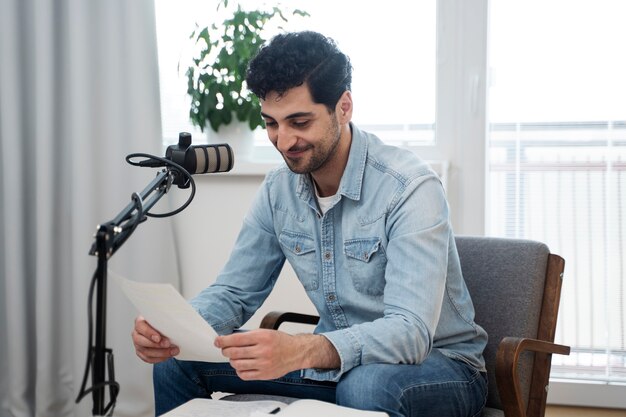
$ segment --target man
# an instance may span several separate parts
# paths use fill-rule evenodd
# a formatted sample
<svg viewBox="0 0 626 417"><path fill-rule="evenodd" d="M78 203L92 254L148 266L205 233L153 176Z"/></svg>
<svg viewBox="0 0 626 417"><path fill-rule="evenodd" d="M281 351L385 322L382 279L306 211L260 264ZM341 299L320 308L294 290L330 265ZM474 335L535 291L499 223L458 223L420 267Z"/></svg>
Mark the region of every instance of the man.
<svg viewBox="0 0 626 417"><path fill-rule="evenodd" d="M268 174L251 208L229 259L216 281L190 302L220 335L215 342L230 362L221 364L173 360L179 350L141 318L137 318L133 338L138 357L153 364L157 415L195 397L210 397L212 392L259 393L321 399L356 408L385 411L391 416L472 416L480 414L487 394L483 354L487 333L473 321L474 309L462 277L444 193L436 175L411 152L389 146L352 124L351 66L348 57L338 50L333 41L312 31L279 35L260 51L249 65L247 84L260 99L269 138L287 163ZM236 331L257 311L272 289L286 259L291 264L321 317L314 334L291 335L273 330Z"/></svg>

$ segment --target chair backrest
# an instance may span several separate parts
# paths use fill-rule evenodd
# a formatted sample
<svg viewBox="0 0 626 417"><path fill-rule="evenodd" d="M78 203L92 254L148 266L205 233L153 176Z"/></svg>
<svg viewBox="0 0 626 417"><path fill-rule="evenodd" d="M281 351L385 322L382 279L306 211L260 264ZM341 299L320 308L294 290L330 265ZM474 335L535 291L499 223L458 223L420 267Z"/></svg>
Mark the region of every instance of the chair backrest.
<svg viewBox="0 0 626 417"><path fill-rule="evenodd" d="M553 342L560 291L560 271L553 276L557 268L552 267L554 258L563 259L551 253L544 243L526 240L480 237L459 236L455 239L460 259L462 271L473 301L476 313L475 321L487 331L489 340L484 353L489 379L489 390L487 407L502 409L496 383L495 369L496 355L499 343L505 337L517 337L538 339ZM547 376L549 371L549 359L543 376L533 378L534 355L525 353L520 362L519 372L524 402L527 406L534 393L545 389L545 381L536 381ZM554 279L558 279L558 288L555 287ZM545 409L545 391L542 396ZM555 307L553 297L557 298Z"/></svg>

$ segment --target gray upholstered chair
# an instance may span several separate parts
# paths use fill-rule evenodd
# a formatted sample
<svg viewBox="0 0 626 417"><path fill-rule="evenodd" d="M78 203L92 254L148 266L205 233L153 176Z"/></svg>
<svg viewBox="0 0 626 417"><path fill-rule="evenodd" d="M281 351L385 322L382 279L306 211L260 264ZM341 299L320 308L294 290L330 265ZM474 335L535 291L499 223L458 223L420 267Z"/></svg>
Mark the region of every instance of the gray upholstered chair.
<svg viewBox="0 0 626 417"><path fill-rule="evenodd" d="M551 253L545 244L527 240L478 237L457 237L456 242L465 279L473 300L476 312L476 322L485 328L489 335L489 342L484 353L489 377L489 393L484 416L529 417L544 417L552 353L569 354L569 347L552 343L554 340L564 265L564 259ZM261 322L261 327L277 329L284 321L317 324L318 317L293 313L271 312ZM232 399L260 399L255 396L249 397L236 396Z"/></svg>

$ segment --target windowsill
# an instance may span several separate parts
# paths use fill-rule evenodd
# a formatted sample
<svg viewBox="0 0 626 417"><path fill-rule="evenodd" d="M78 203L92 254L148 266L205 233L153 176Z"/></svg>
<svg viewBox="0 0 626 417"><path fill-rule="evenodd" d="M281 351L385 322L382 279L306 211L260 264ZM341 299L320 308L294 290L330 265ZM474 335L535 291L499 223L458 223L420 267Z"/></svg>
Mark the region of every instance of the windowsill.
<svg viewBox="0 0 626 417"><path fill-rule="evenodd" d="M549 404L574 406L597 407L626 409L626 384L612 383L606 383L590 381L559 379L554 378L550 380L549 391L547 402Z"/></svg>
<svg viewBox="0 0 626 417"><path fill-rule="evenodd" d="M272 169L280 165L282 161L278 160L273 161L271 160L256 160L238 161L236 160L232 170L226 173L224 173L219 175L238 176L264 176Z"/></svg>
<svg viewBox="0 0 626 417"><path fill-rule="evenodd" d="M253 160L236 161L231 171L219 174L222 176L264 176L272 169L280 165L284 161L280 160ZM447 177L449 166L448 161L436 161L426 160L440 177L445 188L447 185Z"/></svg>
<svg viewBox="0 0 626 417"><path fill-rule="evenodd" d="M264 177L269 171L283 163L283 160L273 159L253 159L255 158L247 160L235 160L233 168L231 171L218 174L221 176L231 176L248 177L253 176ZM426 160L441 179L444 188L447 188L448 173L449 165L448 161L442 161Z"/></svg>

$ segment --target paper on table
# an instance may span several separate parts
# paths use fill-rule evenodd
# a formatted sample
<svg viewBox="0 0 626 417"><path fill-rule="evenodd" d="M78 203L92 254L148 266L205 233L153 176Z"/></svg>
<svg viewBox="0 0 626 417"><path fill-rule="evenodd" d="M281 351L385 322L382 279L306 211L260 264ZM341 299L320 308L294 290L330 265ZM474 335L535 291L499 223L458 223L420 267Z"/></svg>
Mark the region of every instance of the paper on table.
<svg viewBox="0 0 626 417"><path fill-rule="evenodd" d="M323 416L346 417L390 417L387 413L383 412L362 410L341 406L335 404L317 400L306 399L302 399L294 402L281 409L277 416L290 417L316 417ZM249 415L252 417L271 417L271 415L261 411L257 411Z"/></svg>
<svg viewBox="0 0 626 417"><path fill-rule="evenodd" d="M255 412L268 412L261 415L264 416L268 415L272 417L275 416L269 413L277 408L285 407L287 405L280 402L268 400L260 401L231 401L217 400L202 398L195 398L161 416L164 417L206 417L210 416L231 417L252 417Z"/></svg>
<svg viewBox="0 0 626 417"><path fill-rule="evenodd" d="M118 284L124 293L152 327L169 338L172 343L179 347L180 351L176 359L215 362L221 362L226 361L220 350L212 344L217 335L210 325L204 320L171 284L155 283L143 283L130 280L109 270L109 274Z"/></svg>

